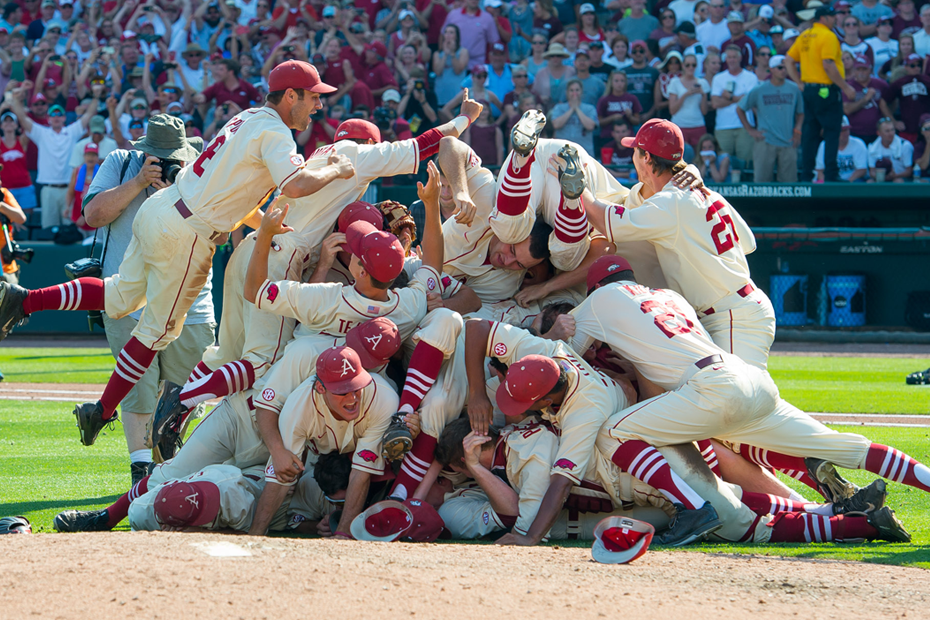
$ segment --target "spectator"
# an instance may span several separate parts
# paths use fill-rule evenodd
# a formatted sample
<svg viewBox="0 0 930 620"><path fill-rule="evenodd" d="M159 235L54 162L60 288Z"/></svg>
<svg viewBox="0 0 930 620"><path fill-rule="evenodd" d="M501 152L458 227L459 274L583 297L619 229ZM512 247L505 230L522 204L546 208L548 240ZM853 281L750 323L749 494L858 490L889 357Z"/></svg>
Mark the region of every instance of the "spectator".
<svg viewBox="0 0 930 620"><path fill-rule="evenodd" d="M898 0L894 4L896 13L893 19L893 24L892 37L900 40L901 35L906 34L912 34L921 28L921 20L915 8L915 4L913 0Z"/></svg>
<svg viewBox="0 0 930 620"><path fill-rule="evenodd" d="M336 36L324 39L323 48L324 52L323 63L325 67L322 77L326 83L336 88L335 92L328 96L326 100L331 104L338 102L346 104L351 108L361 105L374 108L374 98L369 87L364 81L357 78L352 58L354 54L351 47L344 45L344 41ZM243 55L243 59L252 57Z"/></svg>
<svg viewBox="0 0 930 620"><path fill-rule="evenodd" d="M533 20L533 10L528 0L516 0L509 10L509 21L514 34L508 46L511 62L519 62L532 52L531 42L534 35Z"/></svg>
<svg viewBox="0 0 930 620"><path fill-rule="evenodd" d="M868 146L870 177L869 182L880 181L901 183L912 178L913 174L913 160L914 148L912 143L896 134L893 119L885 118L878 123L878 138ZM884 176L878 171L885 170Z"/></svg>
<svg viewBox="0 0 930 620"><path fill-rule="evenodd" d="M509 19L503 14L502 9L503 3L499 0L485 0L484 8L492 17L496 26L501 45L503 44L506 52L508 46L513 37L512 27Z"/></svg>
<svg viewBox="0 0 930 620"><path fill-rule="evenodd" d="M187 89L194 92L201 92L206 86L206 81L204 61L206 54L205 50L195 43L189 43L181 55L184 62L178 64L175 73L175 82L185 84Z"/></svg>
<svg viewBox="0 0 930 620"><path fill-rule="evenodd" d="M624 122L634 127L640 123L642 108L638 99L634 95L627 93L627 75L621 71L614 71L609 77L609 91L597 102L597 111L599 123L601 129L600 136L602 142L606 142L611 137L614 125L620 122Z"/></svg>
<svg viewBox="0 0 930 620"><path fill-rule="evenodd" d="M709 19L709 14L708 3L704 0L699 0L695 6L693 21L696 27L703 23Z"/></svg>
<svg viewBox="0 0 930 620"><path fill-rule="evenodd" d="M76 168L85 163L85 146L90 143L97 145L98 150L97 154L101 161L106 158L109 154L118 148L115 140L107 135L105 117L98 115L94 115L89 122L89 136L77 142L71 152L69 164L71 168Z"/></svg>
<svg viewBox="0 0 930 620"><path fill-rule="evenodd" d="M29 24L26 33L27 40L32 41L42 38L48 25L53 22L57 8L56 0L42 0L40 7L40 15Z"/></svg>
<svg viewBox="0 0 930 620"><path fill-rule="evenodd" d="M0 113L0 130L2 134L0 141L0 156L3 166L0 170L0 184L14 196L16 202L28 216L33 210L37 206L36 193L27 165L27 154L30 144L28 137L23 132L16 115L11 111L7 110Z"/></svg>
<svg viewBox="0 0 930 620"><path fill-rule="evenodd" d="M575 79L582 83L583 89L582 101L595 107L599 100L603 95L605 91L605 83L601 78L590 73L590 58L587 46L582 46L577 52L575 56L574 66L575 72ZM567 96L563 96L563 101L567 100Z"/></svg>
<svg viewBox="0 0 930 620"><path fill-rule="evenodd" d="M633 170L634 166L632 161L634 149L622 146L622 139L633 135L631 126L626 120L621 120L612 125L611 130L611 141L607 142L600 150L601 156L601 164L615 168L614 175L620 172L620 176L629 177L629 171Z"/></svg>
<svg viewBox="0 0 930 620"><path fill-rule="evenodd" d="M857 34L864 36L870 36L876 33L878 21L883 18L892 18L895 14L894 10L888 6L875 0L861 0L851 9L851 15L855 17L861 25L861 30ZM844 23L844 30L847 26Z"/></svg>
<svg viewBox="0 0 930 620"><path fill-rule="evenodd" d="M712 47L719 50L723 49L723 45L725 41L731 38L727 20L726 4L725 0L711 0L709 5L710 13L710 18L695 28L697 39L706 49Z"/></svg>
<svg viewBox="0 0 930 620"><path fill-rule="evenodd" d="M514 65L512 68L512 76L514 84L514 89L505 96L503 100L504 114L504 119L509 119L514 115L519 104L520 97L525 94L530 93L529 82L529 74L526 68L521 65Z"/></svg>
<svg viewBox="0 0 930 620"><path fill-rule="evenodd" d="M561 100L568 80L574 77L574 68L563 64L563 60L569 56L564 47L559 43L552 43L544 56L547 61L547 66L537 72L532 90L540 100L546 110L554 103Z"/></svg>
<svg viewBox="0 0 930 620"><path fill-rule="evenodd" d="M487 67L487 88L496 95L498 102L492 111L494 118L501 114L500 103L505 99L507 94L513 91L514 83L512 69L509 63L506 48L503 43L495 43L491 48L489 56L490 61ZM471 86L468 78L462 86Z"/></svg>
<svg viewBox="0 0 930 620"><path fill-rule="evenodd" d="M914 53L914 40L912 35L908 34L902 34L898 41L898 52L896 56L884 64L879 71L879 77L890 84L903 77L906 73L907 58Z"/></svg>
<svg viewBox="0 0 930 620"><path fill-rule="evenodd" d="M533 3L534 11L534 20L533 25L534 31L541 30L546 33L547 44L556 36L562 32L562 23L555 13L552 0L537 0Z"/></svg>
<svg viewBox="0 0 930 620"><path fill-rule="evenodd" d="M647 119L653 117L655 113L655 85L658 80L659 73L657 69L647 65L647 46L642 40L631 43L631 53L633 57L633 64L623 70L628 79L628 91L638 99L643 110L642 117Z"/></svg>
<svg viewBox="0 0 930 620"><path fill-rule="evenodd" d="M545 55L547 50L548 40L544 32L534 32L531 39L531 55L526 58L522 63L527 69L529 74L535 78L539 70L546 66L548 62Z"/></svg>
<svg viewBox="0 0 930 620"><path fill-rule="evenodd" d="M672 51L667 54L665 60L657 67L660 71L659 76L654 88L655 115L665 118L669 116L668 87L671 81L681 75L682 65L682 55L676 51Z"/></svg>
<svg viewBox="0 0 930 620"><path fill-rule="evenodd" d="M744 27L744 18L741 12L737 11L731 11L727 17L727 26L730 32L730 38L723 43L722 51L725 51L731 45L737 46L741 53L741 67L746 68L753 67L755 63L755 44L751 38L745 34Z"/></svg>
<svg viewBox="0 0 930 620"><path fill-rule="evenodd" d="M474 151L481 159L484 166L489 167L498 167L503 163L504 155L504 140L503 133L498 125L491 122L490 105L485 101L478 101L485 106L476 122L467 129L460 138L466 143L470 145Z"/></svg>
<svg viewBox="0 0 930 620"><path fill-rule="evenodd" d="M849 118L843 117L838 147L838 159L837 164L839 171L838 181L850 182L863 181L867 178L869 172L868 161L869 155L867 146L861 139L851 136ZM824 165L825 142L821 142L816 155L816 182L821 183L825 180Z"/></svg>
<svg viewBox="0 0 930 620"><path fill-rule="evenodd" d="M387 57L392 60L399 55L399 51L404 45L408 45L414 33L419 34L417 27L417 21L412 10L406 9L401 9L398 15L399 28L391 34L388 40L388 53Z"/></svg>
<svg viewBox="0 0 930 620"><path fill-rule="evenodd" d="M859 34L860 24L859 19L851 15L845 18L843 26L844 28L844 38L841 44L841 50L850 52L855 59L858 56L863 55L869 58L870 64L873 60L873 52L870 46L866 42L861 39Z"/></svg>
<svg viewBox="0 0 930 620"><path fill-rule="evenodd" d="M676 17L676 25L680 25L684 22L694 22L694 11L698 0L673 0L668 6L669 9L673 11Z"/></svg>
<svg viewBox="0 0 930 620"><path fill-rule="evenodd" d="M590 3L582 3L579 9L579 25L578 32L580 45L595 42L602 42L606 40L604 33L600 26L596 13L594 5Z"/></svg>
<svg viewBox="0 0 930 620"><path fill-rule="evenodd" d="M758 81L755 75L741 67L742 54L739 47L732 45L726 49L726 70L715 75L711 84L711 105L716 110L715 133L716 141L722 151L746 161L752 158L754 140L744 129L736 110L738 102L757 85Z"/></svg>
<svg viewBox="0 0 930 620"><path fill-rule="evenodd" d="M834 10L827 5L815 8L814 17L817 21L795 41L789 50L785 61L789 77L796 83L803 83L803 93L805 117L802 132L802 179L812 179L817 150L822 134L825 144L825 181L832 182L838 180L837 153L842 116L842 94L846 94L850 99L855 99L855 91L844 79L845 71L841 66L841 53L839 41L833 31L836 21ZM795 65L800 61L800 75Z"/></svg>
<svg viewBox="0 0 930 620"><path fill-rule="evenodd" d="M756 53L755 64L752 68L753 73L754 73L759 81L764 81L769 79L771 71L770 70L770 62L772 55L770 48L763 46L758 48Z"/></svg>
<svg viewBox="0 0 930 620"><path fill-rule="evenodd" d="M603 58L606 44L601 42L593 42L588 45L590 64L589 70L591 74L596 75L606 84L608 76L617 68L605 62Z"/></svg>
<svg viewBox="0 0 930 620"><path fill-rule="evenodd" d="M787 79L783 55L777 55L770 59L771 77L769 81L760 82L738 103L737 112L744 129L754 140L752 156L755 182L769 183L774 179L773 171L777 164L777 182L797 183L797 150L800 143L803 114L802 96L799 86ZM756 120L755 127L749 122L747 112L752 111Z"/></svg>
<svg viewBox="0 0 930 620"><path fill-rule="evenodd" d="M458 26L452 24L443 28L440 48L432 57L432 70L436 77L434 82L435 92L438 104L442 106L459 93L469 62L468 50L461 46Z"/></svg>
<svg viewBox="0 0 930 620"><path fill-rule="evenodd" d="M876 128L880 118L892 116L885 98L889 90L889 85L881 79L872 77L872 68L868 58L860 55L856 60L852 76L848 81L855 91L855 98L851 99L844 95L843 111L850 123L850 130L852 135L861 139L868 144L875 140L876 134Z"/></svg>
<svg viewBox="0 0 930 620"><path fill-rule="evenodd" d="M873 75L878 77L880 68L897 56L899 48L899 42L891 38L893 27L892 18L885 17L879 20L877 26L877 35L866 40L866 42L872 51L873 57Z"/></svg>
<svg viewBox="0 0 930 620"><path fill-rule="evenodd" d="M853 73L855 62L855 58L851 52L847 50L843 50L841 53L841 58L844 72L844 76L846 75L850 75Z"/></svg>
<svg viewBox="0 0 930 620"><path fill-rule="evenodd" d="M685 142L698 150L698 140L707 133L704 117L710 107L708 97L711 91L709 83L704 79L696 76L697 58L693 55L686 55L683 60L681 76L673 79L668 86L670 119L681 129Z"/></svg>
<svg viewBox="0 0 930 620"><path fill-rule="evenodd" d="M567 26L560 35L558 35L551 40L554 42L561 42L569 56L562 62L567 65L573 65L575 55L580 45L580 38L576 26Z"/></svg>
<svg viewBox="0 0 930 620"><path fill-rule="evenodd" d="M387 54L386 46L381 41L374 41L364 47L364 59L363 78L375 99L381 97L385 91L399 87L392 72L385 62Z"/></svg>
<svg viewBox="0 0 930 620"><path fill-rule="evenodd" d="M487 65L476 64L471 67L471 76L466 79L466 83L470 84L469 91L472 99L489 101L492 106L492 113L495 108L501 110L503 106L496 94L487 88L488 76ZM462 104L464 93L464 89L443 107L441 113L444 119L451 119L453 115L452 111Z"/></svg>
<svg viewBox="0 0 930 620"><path fill-rule="evenodd" d="M597 111L594 106L583 101L583 86L581 80L573 79L568 82L566 89L567 102L556 104L550 112L550 117L554 130L555 138L568 140L577 143L590 154L595 152L593 138L598 127Z"/></svg>
<svg viewBox="0 0 930 620"><path fill-rule="evenodd" d="M776 19L772 5L763 5L759 9L756 19L745 25L747 35L751 38L756 47L757 51L763 46L773 49L775 44L771 34L773 28L777 25L780 30L783 25L773 23ZM768 59L764 63L767 67Z"/></svg>
<svg viewBox="0 0 930 620"><path fill-rule="evenodd" d="M499 42L500 38L494 18L488 13L479 8L479 0L464 0L463 8L453 10L449 13L443 27L453 24L458 26L461 36L461 44L468 50L471 61L482 64L486 63L486 51L489 45Z"/></svg>
<svg viewBox="0 0 930 620"><path fill-rule="evenodd" d="M920 120L920 125L921 135L916 147L914 157L914 168L915 180L919 177L922 182L927 182L930 177L930 114L924 114Z"/></svg>
<svg viewBox="0 0 930 620"><path fill-rule="evenodd" d="M2 9L2 20L0 20L0 27L12 33L16 25L19 25L19 23L22 18L22 7L15 2L7 2Z"/></svg>
<svg viewBox="0 0 930 620"><path fill-rule="evenodd" d="M618 33L626 37L627 41L632 40L644 40L651 37L652 33L661 26L657 18L647 13L645 9L646 5L646 0L631 0L629 12L620 21L617 25L617 29ZM674 12L666 10L663 14L667 13L674 16ZM674 23L669 27L674 29Z"/></svg>
<svg viewBox="0 0 930 620"><path fill-rule="evenodd" d="M404 45L399 49L398 56L394 61L395 77L398 84L404 84L411 78L411 72L415 69L425 70L425 66L419 62L417 48L412 45Z"/></svg>
<svg viewBox="0 0 930 620"><path fill-rule="evenodd" d="M717 141L712 134L707 134L698 139L698 147L697 160L695 164L704 179L711 179L718 184L729 181L730 165L730 159L728 154L720 150Z"/></svg>
<svg viewBox="0 0 930 620"><path fill-rule="evenodd" d="M930 55L930 4L924 4L920 10L919 17L921 24L921 28L913 33L913 37L915 52L923 58Z"/></svg>
<svg viewBox="0 0 930 620"><path fill-rule="evenodd" d="M684 23L678 29L678 42L679 46L682 50L682 55L692 54L696 56L700 67L703 62L703 59L706 54L704 46L694 38L694 29L693 25L689 23Z"/></svg>
<svg viewBox="0 0 930 620"><path fill-rule="evenodd" d="M700 75L711 85L713 79L720 71L722 66L721 57L717 52L709 52L701 62L699 57L699 71L696 75Z"/></svg>
<svg viewBox="0 0 930 620"><path fill-rule="evenodd" d="M194 104L207 105L214 101L217 106L227 102L233 102L242 110L248 109L262 100L262 96L254 86L239 77L239 63L235 60L223 58L212 64L214 83L193 98Z"/></svg>
<svg viewBox="0 0 930 620"><path fill-rule="evenodd" d="M679 30L677 26L677 19L675 13L669 9L663 9L660 14L660 20L659 27L652 31L648 38L657 41L661 52L676 44L679 39ZM690 25L692 38L695 33L693 23L687 21Z"/></svg>
<svg viewBox="0 0 930 620"><path fill-rule="evenodd" d="M83 161L81 165L75 168L72 173L66 196L66 202L71 208L69 220L76 224L79 229L86 231L94 230L87 225L82 214L82 200L99 169L100 165L99 149L96 143L90 142L84 145Z"/></svg>
<svg viewBox="0 0 930 620"><path fill-rule="evenodd" d="M895 127L900 131L900 135L912 143L916 142L919 131L919 119L926 113L930 111L930 77L922 73L923 62L917 54L912 54L907 58L906 75L892 83L886 94L885 99L889 104L897 101L897 110L901 120L895 123Z"/></svg>
<svg viewBox="0 0 930 620"><path fill-rule="evenodd" d="M423 69L417 68L411 71L411 78L406 84L405 92L398 105L397 114L409 122L411 132L415 137L438 125L438 112L440 108L437 103L435 94L431 91Z"/></svg>
<svg viewBox="0 0 930 620"><path fill-rule="evenodd" d="M611 51L606 62L616 69L623 69L633 64L633 60L629 55L629 43L625 35L617 34L611 43Z"/></svg>

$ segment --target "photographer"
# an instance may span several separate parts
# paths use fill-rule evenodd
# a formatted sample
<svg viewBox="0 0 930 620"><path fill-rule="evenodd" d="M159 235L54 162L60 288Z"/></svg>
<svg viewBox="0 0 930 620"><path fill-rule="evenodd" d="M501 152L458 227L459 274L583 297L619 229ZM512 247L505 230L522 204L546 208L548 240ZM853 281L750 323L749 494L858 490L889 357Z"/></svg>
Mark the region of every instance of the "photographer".
<svg viewBox="0 0 930 620"><path fill-rule="evenodd" d="M103 239L102 278L115 274L132 237L133 220L146 198L170 184L165 175L171 165L182 166L196 158L203 145L202 139L186 139L183 121L167 114L150 117L146 136L132 144L138 151L118 150L109 155L94 178L84 203L84 217L89 226L106 229ZM134 482L143 476L150 457L145 447L146 423L155 410L159 381L163 379L183 384L207 347L213 344L215 323L211 290L212 274L187 315L180 337L159 353L142 378L122 402L122 422L129 452ZM118 320L104 316L105 330L113 355L117 356L130 337L144 309Z"/></svg>
<svg viewBox="0 0 930 620"><path fill-rule="evenodd" d="M2 232L0 254L2 261L2 274L0 278L12 284L18 284L19 267L15 259L20 259L27 263L32 261L33 249L22 250L13 240L13 231L14 225L18 226L26 223L26 217L22 209L11 192L5 187L0 186L0 225L2 225Z"/></svg>
<svg viewBox="0 0 930 620"><path fill-rule="evenodd" d="M417 136L438 125L438 116L437 112L439 108L436 98L435 93L428 89L428 83L422 69L414 68L411 72L411 76L406 85L406 91L397 107L397 115L410 122L410 129L413 135Z"/></svg>

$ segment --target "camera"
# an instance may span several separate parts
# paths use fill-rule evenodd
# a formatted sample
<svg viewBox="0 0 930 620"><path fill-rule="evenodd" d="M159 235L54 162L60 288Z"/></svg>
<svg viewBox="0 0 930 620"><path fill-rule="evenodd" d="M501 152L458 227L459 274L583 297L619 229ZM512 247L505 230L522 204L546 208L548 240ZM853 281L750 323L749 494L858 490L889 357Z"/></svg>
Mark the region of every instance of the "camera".
<svg viewBox="0 0 930 620"><path fill-rule="evenodd" d="M397 116L396 111L390 108L382 107L376 107L373 113L373 120L377 127L382 131L386 131L392 129L393 123Z"/></svg>
<svg viewBox="0 0 930 620"><path fill-rule="evenodd" d="M158 164L162 171L161 180L166 183L170 184L174 183L178 174L181 170L184 164L180 160L164 159L159 159Z"/></svg>
<svg viewBox="0 0 930 620"><path fill-rule="evenodd" d="M424 80L420 79L419 79L415 81L414 86L415 90L419 90L421 91L425 90L425 84Z"/></svg>
<svg viewBox="0 0 930 620"><path fill-rule="evenodd" d="M283 52L289 53L294 52L296 46L292 45L286 45L282 47Z"/></svg>
<svg viewBox="0 0 930 620"><path fill-rule="evenodd" d="M163 67L167 70L175 69L178 67L177 63L173 62L167 62L169 63L164 63Z"/></svg>
<svg viewBox="0 0 930 620"><path fill-rule="evenodd" d="M102 264L100 259L91 257L89 258L84 258L65 264L64 269L66 276L69 280L74 280L83 277L91 277L100 278L102 275ZM88 313L88 325L89 331L93 331L94 325L98 325L103 329L105 329L101 310L90 310Z"/></svg>
<svg viewBox="0 0 930 620"><path fill-rule="evenodd" d="M31 262L35 252L33 248L23 248L13 240L9 232L11 223L9 219L5 216L0 216L0 222L4 227L4 242L0 250L0 255L3 263L8 264L14 260L18 260L27 264Z"/></svg>

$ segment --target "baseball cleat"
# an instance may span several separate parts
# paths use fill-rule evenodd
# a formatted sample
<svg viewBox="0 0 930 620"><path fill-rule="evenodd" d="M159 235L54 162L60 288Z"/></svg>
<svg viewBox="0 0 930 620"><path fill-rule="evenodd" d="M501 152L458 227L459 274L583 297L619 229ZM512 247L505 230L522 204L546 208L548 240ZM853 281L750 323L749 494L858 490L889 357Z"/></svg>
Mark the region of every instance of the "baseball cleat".
<svg viewBox="0 0 930 620"><path fill-rule="evenodd" d="M911 542L911 536L906 530L903 525L897 518L893 510L885 506L867 515L868 523L878 530L878 539L894 542Z"/></svg>
<svg viewBox="0 0 930 620"><path fill-rule="evenodd" d="M149 462L133 462L130 467L131 475L131 482L133 486L150 473L150 469L153 463Z"/></svg>
<svg viewBox="0 0 930 620"><path fill-rule="evenodd" d="M4 282L0 282L0 340L5 339L13 329L23 321L27 316L23 308L23 304L28 294L28 290L20 286Z"/></svg>
<svg viewBox="0 0 930 620"><path fill-rule="evenodd" d="M839 474L832 463L821 459L813 458L806 458L805 463L810 477L817 483L819 492L830 502L837 503L844 499L849 499L859 490L858 486L848 481Z"/></svg>
<svg viewBox="0 0 930 620"><path fill-rule="evenodd" d="M88 446L93 445L102 429L106 426L111 425L118 420L118 416L115 412L111 418L105 420L103 417L103 407L101 401L93 403L85 403L76 406L73 412L77 419L77 423L80 431L80 438L83 445Z"/></svg>
<svg viewBox="0 0 930 620"><path fill-rule="evenodd" d="M405 414L401 412L397 412L392 416L391 421L382 438L382 457L388 461L393 461L401 459L412 448L413 438L411 433L404 419Z"/></svg>
<svg viewBox="0 0 930 620"><path fill-rule="evenodd" d="M887 494L885 481L881 479L877 479L865 487L861 488L849 498L840 500L833 504L833 511L835 515L838 515L856 512L868 514L880 509L884 506L885 501Z"/></svg>
<svg viewBox="0 0 930 620"><path fill-rule="evenodd" d="M180 393L184 387L164 379L161 383L161 390L154 414L150 420L148 432L148 439L152 448L162 443L162 436L171 423L189 411L180 401Z"/></svg>
<svg viewBox="0 0 930 620"><path fill-rule="evenodd" d="M567 199L576 199L580 198L586 187L586 181L584 172L584 168L577 150L572 146L567 144L559 151L558 156L566 162L564 169L559 169L558 176L563 196Z"/></svg>
<svg viewBox="0 0 930 620"><path fill-rule="evenodd" d="M654 539L657 544L668 546L682 546L692 543L721 528L723 524L719 518L716 511L708 501L700 509L688 510L683 504L675 503L676 514L672 519L667 530Z"/></svg>
<svg viewBox="0 0 930 620"><path fill-rule="evenodd" d="M922 371L919 371L906 375L906 384L911 385L925 385L930 384L930 368Z"/></svg>
<svg viewBox="0 0 930 620"><path fill-rule="evenodd" d="M109 516L106 509L94 511L86 511L70 510L59 513L53 520L53 526L56 531L61 532L92 532L109 531L112 529L108 526Z"/></svg>
<svg viewBox="0 0 930 620"><path fill-rule="evenodd" d="M545 115L541 112L535 109L526 111L521 118L513 128L511 134L511 140L514 151L520 155L527 157L532 153L536 146L539 136L546 124L547 120Z"/></svg>

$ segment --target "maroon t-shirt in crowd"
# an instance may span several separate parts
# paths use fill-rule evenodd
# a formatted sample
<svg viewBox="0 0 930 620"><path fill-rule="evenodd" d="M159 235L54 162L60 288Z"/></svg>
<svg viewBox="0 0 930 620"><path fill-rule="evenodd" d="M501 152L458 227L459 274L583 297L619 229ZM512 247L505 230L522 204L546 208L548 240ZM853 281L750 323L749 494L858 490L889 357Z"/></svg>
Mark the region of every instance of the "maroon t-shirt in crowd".
<svg viewBox="0 0 930 620"><path fill-rule="evenodd" d="M877 124L882 115L879 106L879 99L884 97L889 89L889 85L883 80L876 78L871 78L868 85L864 86L854 80L847 81L856 91L855 101L859 101L864 97L867 90L872 87L876 92L871 101L858 111L848 116L850 123L850 130L853 135L860 136L877 136ZM843 102L853 101L844 94Z"/></svg>
<svg viewBox="0 0 930 620"><path fill-rule="evenodd" d="M596 107L599 118L620 113L630 108L634 113L638 114L642 112L642 106L637 97L634 95L627 93L621 96L605 95L599 99ZM612 124L602 124L600 134L602 138L610 138L612 131Z"/></svg>
<svg viewBox="0 0 930 620"><path fill-rule="evenodd" d="M901 119L905 125L905 132L911 134L919 134L919 120L922 115L930 112L930 77L923 75L903 77L893 83L884 97L889 104L898 98Z"/></svg>
<svg viewBox="0 0 930 620"><path fill-rule="evenodd" d="M922 27L918 13L915 11L915 16L910 20L905 20L899 15L895 15L892 22L893 28L891 38L896 39L897 40L903 31L908 30L911 34Z"/></svg>
<svg viewBox="0 0 930 620"><path fill-rule="evenodd" d="M756 47L752 39L745 35L736 39L729 39L722 44L721 49L721 55L725 57L725 50L730 45L735 45L739 47L742 53L741 67L748 68L754 66Z"/></svg>
<svg viewBox="0 0 930 620"><path fill-rule="evenodd" d="M392 72L384 62L381 61L372 66L366 66L363 70L361 78L369 87L373 91L389 86L397 87L397 83Z"/></svg>
<svg viewBox="0 0 930 620"><path fill-rule="evenodd" d="M220 105L226 102L233 102L243 110L248 109L262 100L261 94L252 84L240 78L238 86L232 90L228 89L223 82L216 82L202 92L207 102L214 98L216 105Z"/></svg>
<svg viewBox="0 0 930 620"><path fill-rule="evenodd" d="M632 159L634 151L632 148L627 148L620 145L613 141L611 141L603 146L602 151L611 151L611 157L609 165L626 168L633 168L633 163ZM601 159L603 156L603 152L598 154L602 164L604 163Z"/></svg>
<svg viewBox="0 0 930 620"><path fill-rule="evenodd" d="M448 14L448 10L443 0L439 0L434 5L428 21L426 38L428 45L438 47L441 37L442 27ZM424 12L429 6L432 0L417 0L415 6L417 11Z"/></svg>

